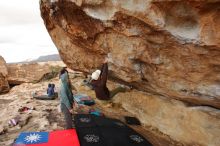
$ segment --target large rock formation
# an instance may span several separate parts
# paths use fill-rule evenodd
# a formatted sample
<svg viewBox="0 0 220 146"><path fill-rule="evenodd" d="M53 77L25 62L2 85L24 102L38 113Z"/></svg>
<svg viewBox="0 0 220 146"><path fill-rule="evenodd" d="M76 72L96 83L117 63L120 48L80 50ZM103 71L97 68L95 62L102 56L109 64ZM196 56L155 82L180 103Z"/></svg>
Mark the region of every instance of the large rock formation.
<svg viewBox="0 0 220 146"><path fill-rule="evenodd" d="M189 107L185 105L181 102L176 100L170 100L166 98L158 96L152 95L148 95L144 93L133 91L134 92L129 92L114 98L114 102L120 104L128 111L132 113L141 120L144 124L148 126L149 129L153 129L162 133L169 136L173 140L179 142L179 145L183 144L189 146L216 146L220 145L219 135L220 133L220 111L209 107L199 107L201 106L193 107ZM155 144L155 146L159 146L158 142L162 146L168 146L165 144L161 143L161 140L157 138L158 141ZM168 145L173 145L178 146L178 144L172 144L172 142ZM160 137L160 134L156 134L156 137ZM152 136L152 133L148 134Z"/></svg>
<svg viewBox="0 0 220 146"><path fill-rule="evenodd" d="M8 72L5 60L4 59L1 55L0 57L0 94L3 93L8 92L10 88L7 80Z"/></svg>
<svg viewBox="0 0 220 146"><path fill-rule="evenodd" d="M124 1L116 0L57 0L51 1L45 0L41 0L41 14L51 38L57 47L61 56L64 61L70 68L80 70L86 72L90 72L101 65L103 59L108 56L110 60L110 69L112 72L111 76L124 81L135 86L141 90L151 92L190 103L200 105L207 105L220 108L220 24L220 2L216 1L207 1L202 0L194 1L178 1L138 0L128 0Z"/></svg>
<svg viewBox="0 0 220 146"><path fill-rule="evenodd" d="M8 81L10 85L17 85L23 83L30 83L37 82L44 78L46 78L52 76L52 77L57 75L61 67L65 66L63 62L61 61L53 61L55 62L50 62L32 63L27 63L21 64L23 63L17 64L8 64Z"/></svg>
<svg viewBox="0 0 220 146"><path fill-rule="evenodd" d="M185 145L202 145L218 146L220 142L218 138L219 133L220 84L220 2L216 0L211 1L197 0L195 1L149 0L55 0L51 1L47 0L41 0L40 6L41 10L41 14L47 29L53 41L57 47L62 59L70 68L89 73L101 65L106 56L110 59L109 66L111 73L111 77L134 86L136 89L155 94L157 96L146 96L141 93L136 93L125 101L123 97L115 98L116 102L122 104L123 107L134 114L142 120L147 126L155 128L172 139L179 141ZM189 132L193 133L191 136Z"/></svg>

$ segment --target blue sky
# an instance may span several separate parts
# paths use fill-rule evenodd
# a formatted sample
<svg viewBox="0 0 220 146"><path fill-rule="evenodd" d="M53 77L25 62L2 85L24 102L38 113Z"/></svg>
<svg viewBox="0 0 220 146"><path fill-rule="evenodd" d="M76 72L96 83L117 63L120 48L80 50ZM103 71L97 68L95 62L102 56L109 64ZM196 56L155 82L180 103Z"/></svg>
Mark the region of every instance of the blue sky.
<svg viewBox="0 0 220 146"><path fill-rule="evenodd" d="M39 0L1 0L0 3L0 55L5 59L7 63L21 61L29 59L33 59L43 55L54 54L58 53L56 48L51 39L45 27L42 19L40 15Z"/></svg>

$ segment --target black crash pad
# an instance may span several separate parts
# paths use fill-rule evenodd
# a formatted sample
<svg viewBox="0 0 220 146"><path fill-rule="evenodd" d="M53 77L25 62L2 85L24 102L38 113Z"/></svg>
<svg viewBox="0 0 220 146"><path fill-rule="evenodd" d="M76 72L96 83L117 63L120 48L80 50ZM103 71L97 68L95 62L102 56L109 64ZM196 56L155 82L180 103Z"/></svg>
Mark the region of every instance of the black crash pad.
<svg viewBox="0 0 220 146"><path fill-rule="evenodd" d="M79 139L81 146L152 146L145 138L129 127L120 121L115 119L106 118L106 117L82 114L77 114L79 115L75 115L74 120L76 129Z"/></svg>
<svg viewBox="0 0 220 146"><path fill-rule="evenodd" d="M96 124L92 117L93 117L93 115L87 114L77 114L74 116L74 120L76 129L78 128L87 127L95 127L96 125Z"/></svg>

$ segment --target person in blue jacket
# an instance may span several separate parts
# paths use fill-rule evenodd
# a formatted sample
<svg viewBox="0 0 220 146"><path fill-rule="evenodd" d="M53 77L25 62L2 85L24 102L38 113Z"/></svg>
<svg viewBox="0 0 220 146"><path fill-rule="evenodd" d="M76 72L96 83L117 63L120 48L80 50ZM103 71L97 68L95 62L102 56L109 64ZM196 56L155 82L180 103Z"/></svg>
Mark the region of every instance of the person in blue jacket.
<svg viewBox="0 0 220 146"><path fill-rule="evenodd" d="M51 97L55 95L55 90L54 92L55 85L54 84L50 84L49 82L47 92L48 97Z"/></svg>

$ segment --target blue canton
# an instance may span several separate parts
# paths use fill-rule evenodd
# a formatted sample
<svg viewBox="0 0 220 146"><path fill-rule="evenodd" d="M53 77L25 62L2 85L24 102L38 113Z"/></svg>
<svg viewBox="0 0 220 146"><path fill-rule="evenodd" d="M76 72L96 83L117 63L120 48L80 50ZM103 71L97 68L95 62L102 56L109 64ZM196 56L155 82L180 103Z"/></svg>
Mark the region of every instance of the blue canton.
<svg viewBox="0 0 220 146"><path fill-rule="evenodd" d="M22 132L16 140L15 144L27 144L25 145L32 144L39 144L46 143L48 142L49 134L48 132L24 132L23 134Z"/></svg>

